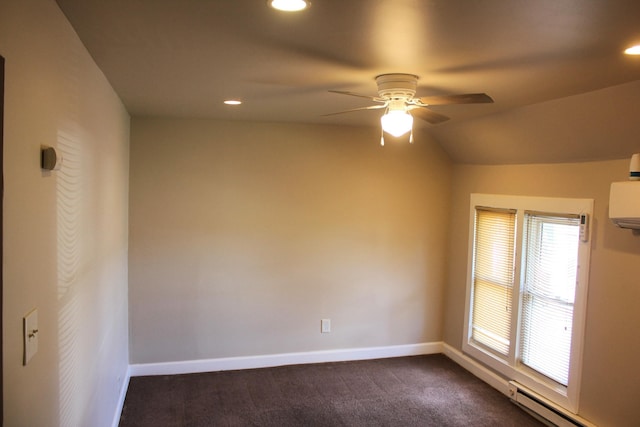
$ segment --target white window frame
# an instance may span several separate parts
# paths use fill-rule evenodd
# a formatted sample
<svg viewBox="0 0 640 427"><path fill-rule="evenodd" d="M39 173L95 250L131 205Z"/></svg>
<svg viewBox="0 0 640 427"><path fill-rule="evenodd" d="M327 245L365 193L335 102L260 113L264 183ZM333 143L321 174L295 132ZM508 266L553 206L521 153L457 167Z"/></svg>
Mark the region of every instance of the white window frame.
<svg viewBox="0 0 640 427"><path fill-rule="evenodd" d="M470 199L470 210L466 300L463 343L462 347L464 352L510 379L519 382L553 402L574 413L578 412L584 334L590 260L591 238L591 223L594 199L555 198L482 194L472 193ZM549 379L520 363L518 336L521 324L521 295L524 274L523 269L524 211L529 211L560 214L586 215L588 220L584 238L580 240L578 247L578 265L576 291L574 304L569 379L566 387ZM476 207L484 207L498 209L516 209L515 269L512 301L513 315L511 324L510 345L508 355L504 357L478 345L471 340L472 329L474 249Z"/></svg>

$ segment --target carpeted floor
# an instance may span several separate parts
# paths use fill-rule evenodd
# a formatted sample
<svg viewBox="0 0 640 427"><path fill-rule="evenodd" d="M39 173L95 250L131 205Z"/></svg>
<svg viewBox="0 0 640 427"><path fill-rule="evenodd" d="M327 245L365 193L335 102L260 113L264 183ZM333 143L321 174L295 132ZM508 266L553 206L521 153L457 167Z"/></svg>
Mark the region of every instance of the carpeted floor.
<svg viewBox="0 0 640 427"><path fill-rule="evenodd" d="M536 427L544 425L513 404L503 395L472 375L443 355L430 355L362 361L286 366L272 368L167 376L131 377L119 427L226 426L501 426Z"/></svg>

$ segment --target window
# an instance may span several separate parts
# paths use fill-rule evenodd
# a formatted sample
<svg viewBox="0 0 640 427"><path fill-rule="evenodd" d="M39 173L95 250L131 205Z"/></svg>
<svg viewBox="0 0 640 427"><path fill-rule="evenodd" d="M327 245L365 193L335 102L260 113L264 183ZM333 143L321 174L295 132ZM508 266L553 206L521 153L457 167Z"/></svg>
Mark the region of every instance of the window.
<svg viewBox="0 0 640 427"><path fill-rule="evenodd" d="M525 213L525 244L524 279L522 295L522 320L521 335L522 343L521 360L523 364L537 371L564 386L568 385L571 344L571 337L576 278L579 235L579 219L554 216L544 216Z"/></svg>
<svg viewBox="0 0 640 427"><path fill-rule="evenodd" d="M514 271L515 241L515 211L501 211L478 207L476 211L475 226L475 261L473 281L474 296L473 301L472 335L473 340L502 355L508 355L510 343L510 335L512 311L512 299Z"/></svg>
<svg viewBox="0 0 640 427"><path fill-rule="evenodd" d="M577 392L579 385L590 246L587 220L592 213L593 201L589 199L562 199L471 194L471 203L469 260L464 350L468 354L508 377L521 383L569 410L577 412Z"/></svg>

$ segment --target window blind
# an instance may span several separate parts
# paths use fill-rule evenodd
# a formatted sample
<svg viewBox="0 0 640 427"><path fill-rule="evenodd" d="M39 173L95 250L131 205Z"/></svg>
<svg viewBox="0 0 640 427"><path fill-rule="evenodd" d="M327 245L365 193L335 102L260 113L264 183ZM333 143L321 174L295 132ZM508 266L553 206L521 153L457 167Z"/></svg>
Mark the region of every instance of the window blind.
<svg viewBox="0 0 640 427"><path fill-rule="evenodd" d="M568 382L570 359L574 301L576 288L579 238L579 219L575 217L562 217L525 213L525 279L523 289L523 311L521 327L521 363L566 386Z"/></svg>
<svg viewBox="0 0 640 427"><path fill-rule="evenodd" d="M512 309L512 297L514 278L514 266L515 228L516 214L514 210L500 210L476 207L476 220L474 246L473 297L473 309L471 338L475 341L498 353L506 356L509 352Z"/></svg>

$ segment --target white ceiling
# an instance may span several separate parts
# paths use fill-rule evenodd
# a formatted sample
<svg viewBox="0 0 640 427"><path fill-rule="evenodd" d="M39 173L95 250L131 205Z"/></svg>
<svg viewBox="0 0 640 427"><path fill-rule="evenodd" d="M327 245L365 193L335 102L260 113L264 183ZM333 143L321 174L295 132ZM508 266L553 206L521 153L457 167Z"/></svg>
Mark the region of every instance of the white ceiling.
<svg viewBox="0 0 640 427"><path fill-rule="evenodd" d="M522 115L536 103L535 118L562 118L580 93L592 100L591 92L640 80L640 58L621 55L623 49L640 41L640 2L636 0L314 0L311 8L298 14L278 12L269 8L265 0L56 0L132 116L212 117L221 119L357 125L378 125L381 111L362 111L326 117L322 114L370 105L366 99L329 93L330 89L376 95L375 75L393 72L409 73L419 75L418 96L479 92L492 95L496 103L432 107L452 119L440 125L419 124L434 135L455 161L473 163L481 152L482 163L561 161L622 157L640 146L634 141L625 141L615 148L595 141L588 154L575 152L575 147L555 151L552 160L544 155L544 143L538 155L514 157L504 152L518 152L517 145L505 148L482 140L482 135L463 133L487 129L473 123L492 127L494 139L499 121ZM618 117L614 108L640 108L640 101L635 97L618 106L608 103L607 119ZM244 103L236 108L223 105L223 99L240 98ZM634 119L621 123L636 135L640 133ZM552 113L539 114L545 105L552 105ZM492 157L487 147L504 150ZM470 140L468 149L460 149L460 141ZM574 100L568 103L547 102L567 98ZM514 133L513 138L527 138Z"/></svg>

